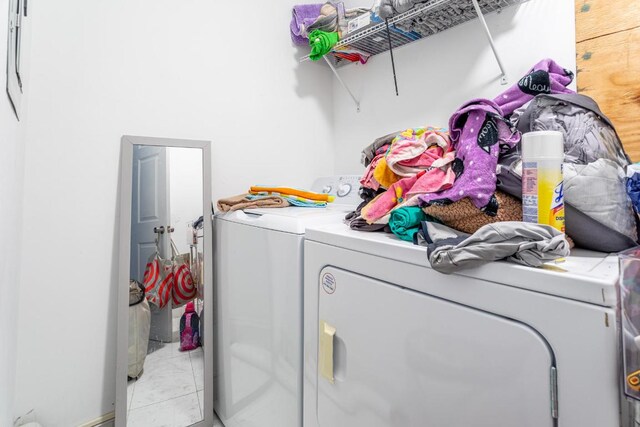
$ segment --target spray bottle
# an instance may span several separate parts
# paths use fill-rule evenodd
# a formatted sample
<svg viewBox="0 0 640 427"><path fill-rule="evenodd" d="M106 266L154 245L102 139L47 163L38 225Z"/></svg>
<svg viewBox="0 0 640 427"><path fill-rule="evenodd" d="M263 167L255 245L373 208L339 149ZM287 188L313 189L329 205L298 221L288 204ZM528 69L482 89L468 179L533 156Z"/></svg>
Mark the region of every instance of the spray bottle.
<svg viewBox="0 0 640 427"><path fill-rule="evenodd" d="M564 140L561 132L553 131L538 131L524 134L522 138L522 159L523 163L522 182L523 221L549 225L565 233L565 221L563 187Z"/></svg>

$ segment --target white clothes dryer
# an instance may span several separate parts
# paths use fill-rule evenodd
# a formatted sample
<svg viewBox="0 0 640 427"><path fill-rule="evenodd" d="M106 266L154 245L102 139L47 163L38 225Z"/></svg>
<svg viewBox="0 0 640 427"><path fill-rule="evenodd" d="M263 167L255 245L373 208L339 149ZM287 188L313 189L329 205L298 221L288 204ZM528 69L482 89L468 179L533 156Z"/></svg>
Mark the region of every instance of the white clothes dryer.
<svg viewBox="0 0 640 427"><path fill-rule="evenodd" d="M516 427L611 427L625 425L630 421L625 400L620 397L619 327L616 316L618 267L617 256L579 250L553 267L536 269L506 262L497 262L446 276L430 268L425 248L401 241L390 234L357 232L341 224L308 228L305 242L304 341L304 427Z"/></svg>
<svg viewBox="0 0 640 427"><path fill-rule="evenodd" d="M215 246L214 259L216 370L214 381L216 388L214 407L226 427L300 427L302 423L302 363L303 245L306 228L312 225L342 222L346 214L354 209L361 200L358 194L359 176L337 176L317 179L311 190L336 195L336 200L326 208L310 208L294 207L237 211L214 216Z"/></svg>

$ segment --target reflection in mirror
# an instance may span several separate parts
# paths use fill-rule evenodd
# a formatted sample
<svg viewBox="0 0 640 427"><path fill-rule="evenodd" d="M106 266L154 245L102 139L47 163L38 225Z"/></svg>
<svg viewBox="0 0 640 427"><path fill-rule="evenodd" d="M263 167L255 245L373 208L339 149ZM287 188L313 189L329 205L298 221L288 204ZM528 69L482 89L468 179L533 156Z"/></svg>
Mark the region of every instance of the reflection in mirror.
<svg viewBox="0 0 640 427"><path fill-rule="evenodd" d="M204 346L203 319L205 315L204 297L203 156L203 149L144 145L133 145L131 215L129 321L127 408L127 427L163 426L180 427L193 425L204 419Z"/></svg>

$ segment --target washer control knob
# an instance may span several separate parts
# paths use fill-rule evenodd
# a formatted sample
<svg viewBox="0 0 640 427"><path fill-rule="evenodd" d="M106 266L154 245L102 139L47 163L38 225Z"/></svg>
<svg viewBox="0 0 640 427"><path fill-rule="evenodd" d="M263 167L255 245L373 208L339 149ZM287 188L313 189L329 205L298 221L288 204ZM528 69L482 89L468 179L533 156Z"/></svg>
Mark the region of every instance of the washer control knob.
<svg viewBox="0 0 640 427"><path fill-rule="evenodd" d="M350 184L346 183L341 183L343 184L340 184L337 191L337 195L340 197L344 197L348 195L350 192L352 188Z"/></svg>
<svg viewBox="0 0 640 427"><path fill-rule="evenodd" d="M330 185L327 185L322 188L322 193L329 194L331 192L332 188Z"/></svg>

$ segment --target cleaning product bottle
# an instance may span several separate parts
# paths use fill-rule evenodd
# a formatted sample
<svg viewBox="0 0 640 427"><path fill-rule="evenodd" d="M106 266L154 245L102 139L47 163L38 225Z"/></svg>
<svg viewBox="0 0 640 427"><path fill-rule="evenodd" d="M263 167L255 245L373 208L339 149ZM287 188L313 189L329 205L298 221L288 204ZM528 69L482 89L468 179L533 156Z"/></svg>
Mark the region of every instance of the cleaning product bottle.
<svg viewBox="0 0 640 427"><path fill-rule="evenodd" d="M522 160L523 164L522 179L522 190L523 221L550 225L565 233L565 219L563 189L564 138L561 132L553 131L538 131L524 134L522 138Z"/></svg>

